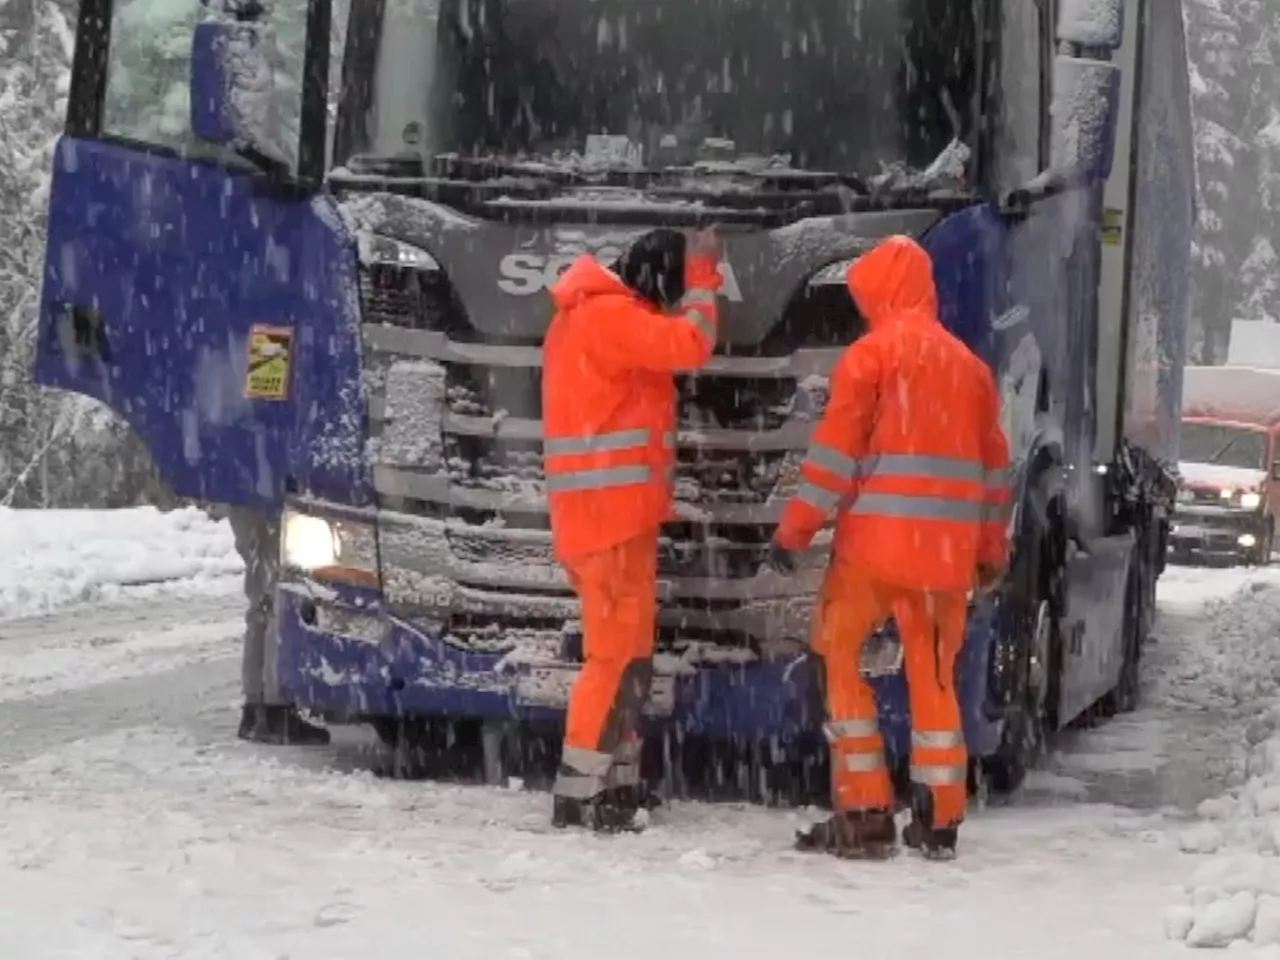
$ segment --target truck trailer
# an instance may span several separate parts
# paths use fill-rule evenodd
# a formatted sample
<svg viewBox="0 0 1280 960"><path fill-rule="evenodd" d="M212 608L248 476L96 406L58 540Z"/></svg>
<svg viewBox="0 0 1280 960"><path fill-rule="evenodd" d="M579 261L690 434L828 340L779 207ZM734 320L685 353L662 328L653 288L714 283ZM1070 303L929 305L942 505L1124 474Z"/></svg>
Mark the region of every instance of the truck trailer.
<svg viewBox="0 0 1280 960"><path fill-rule="evenodd" d="M1016 787L1047 735L1090 709L1132 707L1172 508L1195 186L1185 37L1179 5L1161 0L883 0L873 5L811 0L353 0L338 71L330 71L331 0L212 3L190 28L189 114L179 139L139 132L116 105L121 0L82 0L65 132L55 151L36 378L104 401L145 439L160 471L180 496L283 511L279 599L280 681L299 705L338 719L371 722L389 742L476 744L493 778L515 768L514 732L560 722L581 654L576 600L551 555L541 457L540 346L552 312L546 288L582 252L609 261L650 228L716 226L723 240L720 344L706 369L680 378L678 519L662 534L657 678L648 708L662 776L677 783L696 744L733 741L765 768L786 767L820 740L821 704L805 641L828 544L818 542L791 580L760 573L766 548L826 397L826 373L864 327L843 280L851 262L888 234L911 234L932 254L944 323L997 374L1017 472L1011 573L994 594L976 598L958 676L969 750L998 790ZM907 697L892 624L885 625L863 665L878 687L888 751L908 755ZM272 40L291 10L299 29L296 58L282 68ZM279 90L295 93L295 124L273 123Z"/></svg>

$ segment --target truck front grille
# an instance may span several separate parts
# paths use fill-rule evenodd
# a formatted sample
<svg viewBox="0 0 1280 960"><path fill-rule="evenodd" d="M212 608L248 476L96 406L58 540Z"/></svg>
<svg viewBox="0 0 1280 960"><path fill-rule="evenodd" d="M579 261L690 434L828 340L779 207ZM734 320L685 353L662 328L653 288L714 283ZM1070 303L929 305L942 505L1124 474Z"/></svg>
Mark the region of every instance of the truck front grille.
<svg viewBox="0 0 1280 960"><path fill-rule="evenodd" d="M402 547L402 578L451 581L457 589L451 608L419 606L411 587L386 593L400 615L440 630L450 643L471 651L546 659L572 655L577 631L571 592L560 577L547 534L541 440L528 436L528 421L541 421L541 369L527 366L495 366L409 356L375 348L367 352L365 372L376 463L447 481L447 489L461 494L454 503L432 492L382 494L384 553L390 524L441 523L443 544ZM678 450L674 494L682 520L664 525L659 545L659 577L678 589L661 603L659 650L687 661L693 650L719 649L735 663L773 632L753 618L757 609L794 602L787 598L758 600L744 584L757 574L767 552L773 524L759 522L753 512L786 493L779 481L799 453L726 448L723 431L741 432L742 441L812 416L814 385L791 377L738 377L709 373L677 377L677 417L682 440ZM362 268L360 287L366 323L441 334L457 342L477 342L450 284L442 276L377 266ZM432 396L442 400L429 431L441 439L437 458L398 445L421 391L388 390L397 369L426 364L436 369ZM395 563L383 555L384 585L394 581ZM500 426L508 418L525 423L506 434ZM812 601L807 595L793 600L807 611ZM476 497L475 493L511 495L509 499ZM421 573L405 573L415 563Z"/></svg>
<svg viewBox="0 0 1280 960"><path fill-rule="evenodd" d="M745 452L684 446L678 450L674 494L675 500L697 506L710 506L718 504L763 504L773 495L787 461L785 451ZM542 494L544 474L541 446L537 441L495 441L488 437L446 433L444 440L446 471L451 483L462 488Z"/></svg>
<svg viewBox="0 0 1280 960"><path fill-rule="evenodd" d="M677 377L677 419L683 429L771 430L781 427L790 413L797 388L796 379L769 377L738 377L705 374ZM541 417L541 370L536 368L505 368L450 364L447 368L446 401L449 412L462 416L487 417L510 415Z"/></svg>

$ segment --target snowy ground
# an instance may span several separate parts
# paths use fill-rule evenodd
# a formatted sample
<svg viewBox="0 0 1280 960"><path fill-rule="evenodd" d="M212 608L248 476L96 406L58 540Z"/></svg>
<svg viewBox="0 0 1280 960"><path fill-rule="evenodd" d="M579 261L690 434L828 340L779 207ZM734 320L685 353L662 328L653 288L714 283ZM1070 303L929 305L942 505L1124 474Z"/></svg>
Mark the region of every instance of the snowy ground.
<svg viewBox="0 0 1280 960"><path fill-rule="evenodd" d="M242 569L228 525L211 521L202 512L191 508L165 513L149 508L109 511L20 511L0 507L0 544L4 545L4 557L0 559L0 618L39 614L72 603L126 598L138 599L157 594L227 593L236 589L235 578Z"/></svg>
<svg viewBox="0 0 1280 960"><path fill-rule="evenodd" d="M1270 758L1280 759L1280 741L1271 742L1280 648L1280 571L1170 571L1163 585L1159 642L1150 648L1146 705L1136 713L1069 736L1014 804L977 811L963 829L961 858L953 864L927 864L905 855L888 864L852 864L798 856L787 845L803 813L692 804L661 810L645 836L605 839L547 831L548 798L515 790L384 781L351 769L351 738L315 751L254 748L234 741L239 607L226 577L192 579L211 570L234 575L225 528L196 522L155 534L155 525L181 522L0 516L0 524L21 524L29 550L0 560L0 596L53 612L23 620L0 620L0 838L0 957L193 958L565 958L712 958L843 951L871 960L944 946L952 958L1154 958L1184 956L1187 946L1165 936L1199 917L1203 929L1272 930L1272 905L1252 892L1270 881L1273 856ZM195 573L139 598L117 584L112 550ZM1207 828L1195 814L1197 804L1232 788L1244 799L1201 807L1218 825ZM59 530L84 530L62 555L33 545L60 543ZM1235 956L1280 957L1242 942ZM115 549L81 549L82 544L114 540ZM1269 745L1248 758L1248 741Z"/></svg>

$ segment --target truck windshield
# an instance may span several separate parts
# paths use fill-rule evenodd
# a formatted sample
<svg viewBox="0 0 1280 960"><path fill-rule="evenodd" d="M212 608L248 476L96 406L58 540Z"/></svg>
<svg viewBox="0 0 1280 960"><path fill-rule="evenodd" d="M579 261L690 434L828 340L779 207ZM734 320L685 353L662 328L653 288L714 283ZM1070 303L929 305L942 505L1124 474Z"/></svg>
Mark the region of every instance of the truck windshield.
<svg viewBox="0 0 1280 960"><path fill-rule="evenodd" d="M1200 463L1252 469L1266 469L1267 435L1263 432L1239 427L1184 421L1181 426L1180 441L1180 460L1190 463Z"/></svg>
<svg viewBox="0 0 1280 960"><path fill-rule="evenodd" d="M870 176L888 167L918 169L932 163L953 139L970 134L976 81L976 3L937 3L932 0L878 0L866 3L843 0L752 0L385 0L371 51L366 116L341 156L428 157L440 154L542 160L602 156L651 169L708 160L766 159L795 168Z"/></svg>

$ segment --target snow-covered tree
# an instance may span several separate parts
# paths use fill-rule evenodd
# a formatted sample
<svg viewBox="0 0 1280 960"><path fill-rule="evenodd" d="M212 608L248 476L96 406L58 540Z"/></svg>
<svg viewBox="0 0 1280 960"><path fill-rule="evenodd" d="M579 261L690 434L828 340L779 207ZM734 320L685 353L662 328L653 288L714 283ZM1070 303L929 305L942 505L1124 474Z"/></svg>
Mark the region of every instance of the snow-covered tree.
<svg viewBox="0 0 1280 960"><path fill-rule="evenodd" d="M1280 0L1185 0L1195 114L1197 162L1200 182L1200 222L1195 247L1191 356L1198 361L1219 362L1225 359L1231 322L1237 319L1280 320L1280 286L1275 279L1276 258L1275 239L1280 228L1280 69Z"/></svg>

